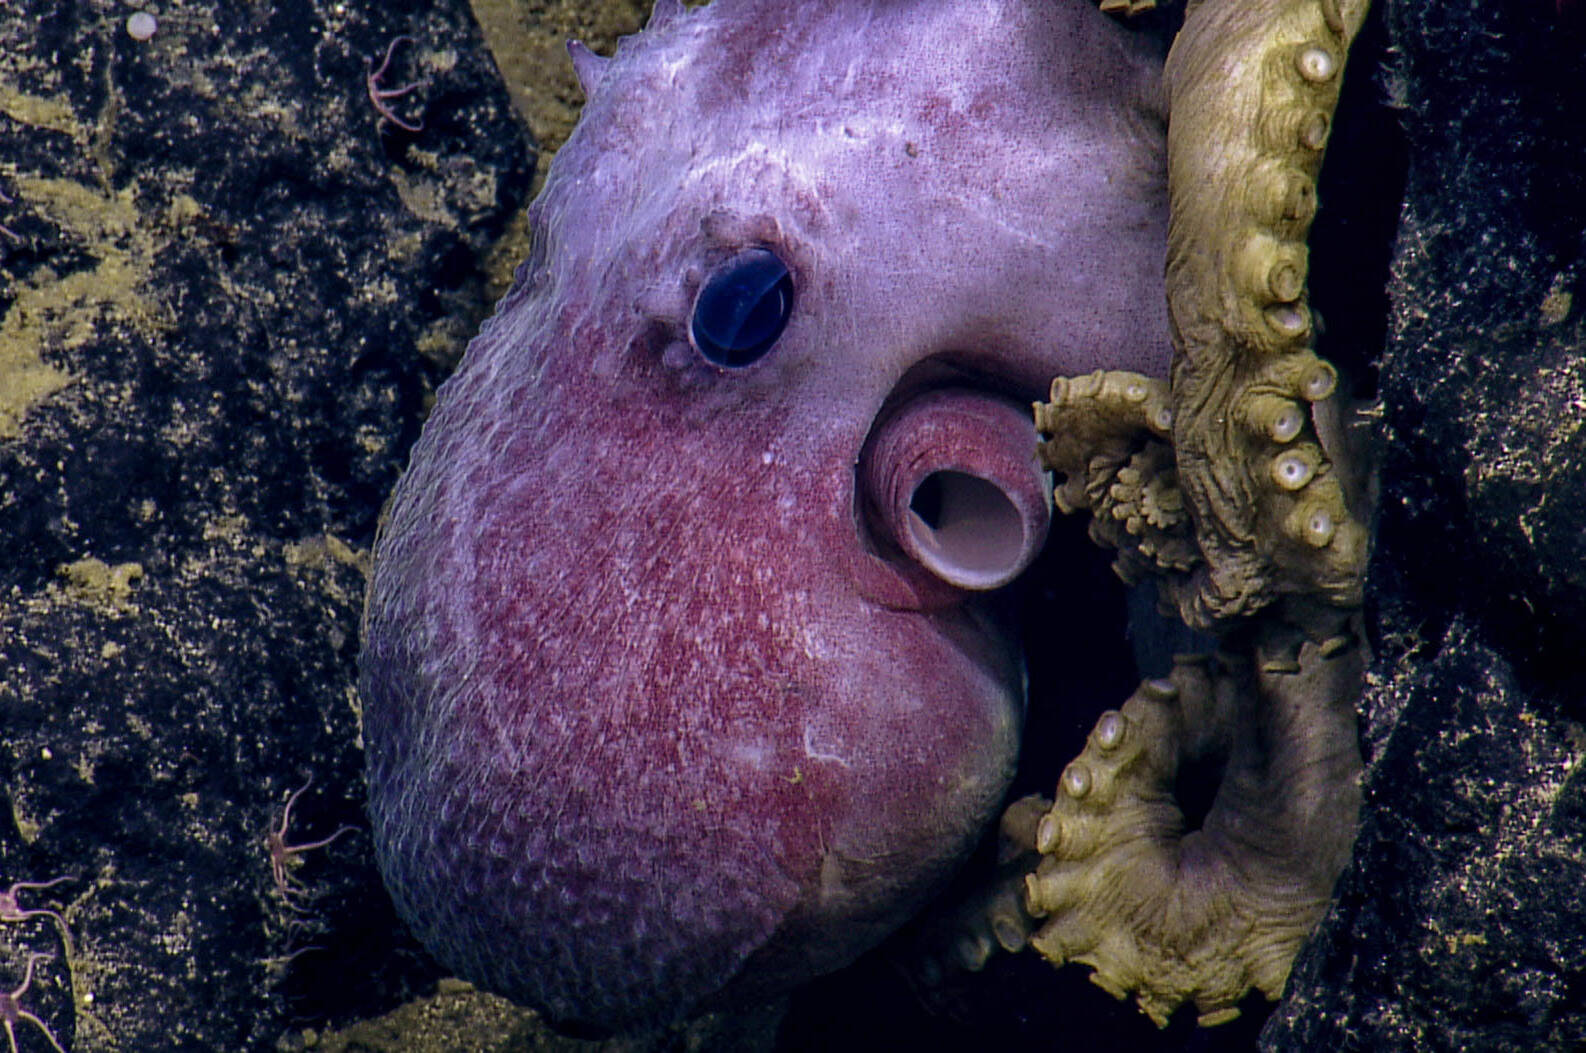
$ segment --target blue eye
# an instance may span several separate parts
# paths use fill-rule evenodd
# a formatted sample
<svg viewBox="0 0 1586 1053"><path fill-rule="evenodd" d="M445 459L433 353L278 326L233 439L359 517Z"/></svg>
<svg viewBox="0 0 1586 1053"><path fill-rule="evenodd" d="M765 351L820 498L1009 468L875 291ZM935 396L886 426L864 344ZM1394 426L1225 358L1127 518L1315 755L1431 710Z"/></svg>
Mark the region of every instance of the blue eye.
<svg viewBox="0 0 1586 1053"><path fill-rule="evenodd" d="M758 248L747 250L725 263L702 287L695 302L690 330L693 343L706 359L722 367L748 366L768 352L781 334L792 312L793 282L787 267L772 251Z"/></svg>

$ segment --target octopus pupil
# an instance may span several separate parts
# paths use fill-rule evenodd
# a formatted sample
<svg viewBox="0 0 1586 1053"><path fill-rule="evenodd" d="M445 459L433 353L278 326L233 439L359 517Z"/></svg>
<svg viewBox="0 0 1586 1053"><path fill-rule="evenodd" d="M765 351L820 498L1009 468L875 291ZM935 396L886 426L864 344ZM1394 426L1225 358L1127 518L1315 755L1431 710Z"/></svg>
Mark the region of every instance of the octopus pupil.
<svg viewBox="0 0 1586 1053"><path fill-rule="evenodd" d="M786 265L770 250L757 248L745 251L724 264L702 287L695 302L690 331L693 344L707 360L719 366L734 368L750 365L765 355L778 340L792 312L793 281Z"/></svg>

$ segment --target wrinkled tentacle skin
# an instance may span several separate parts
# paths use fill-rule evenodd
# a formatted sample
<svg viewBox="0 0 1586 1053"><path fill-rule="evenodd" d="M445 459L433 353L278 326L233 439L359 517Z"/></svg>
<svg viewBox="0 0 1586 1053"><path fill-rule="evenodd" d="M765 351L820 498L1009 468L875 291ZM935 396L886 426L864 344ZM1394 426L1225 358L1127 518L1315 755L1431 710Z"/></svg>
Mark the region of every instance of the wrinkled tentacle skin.
<svg viewBox="0 0 1586 1053"><path fill-rule="evenodd" d="M1081 755L1064 770L1053 806L1036 827L1034 846L1044 857L1026 881L1026 908L1046 921L1028 942L1055 964L1074 960L1093 967L1092 980L1120 1000L1133 993L1141 1010L1161 1027L1180 1004L1194 1003L1202 1025L1220 1024L1238 1015L1237 1003L1252 988L1278 998L1296 953L1329 903L1333 883L1348 858L1358 810L1360 763L1353 706L1364 666L1354 627L1340 622L1319 639L1275 619L1263 625L1248 658L1181 657L1169 677L1145 682L1120 709L1100 716ZM1200 829L1189 831L1174 793L1179 767L1196 762L1222 763L1224 776ZM1328 618L1306 617L1315 626Z"/></svg>
<svg viewBox="0 0 1586 1053"><path fill-rule="evenodd" d="M1134 996L1142 1010L1161 1026L1181 1004L1194 1003L1202 1024L1218 1024L1237 1015L1237 1004L1252 988L1277 998L1294 956L1329 902L1333 882L1348 858L1358 809L1360 759L1353 711L1364 671L1357 614L1321 590L1314 596L1289 595L1254 618L1215 623L1223 648L1216 658L1181 658L1167 679L1146 682L1123 706L1100 717L1082 755L1065 770L1055 797L1027 845L1039 854L1025 888L1027 914L1046 920L1027 942L1056 965L1074 961L1092 965L1094 982L1119 998ZM1050 402L1035 405L1040 461L1054 472L1056 508L1066 513L1088 511L1092 539L1118 552L1114 568L1127 582L1154 580L1164 606L1194 610L1207 573L1173 456L1171 393L1166 383L1128 372L1105 371L1053 380ZM1190 829L1176 795L1176 779L1187 764L1221 781L1200 828ZM1028 828L1028 801L1009 809L1003 834ZM968 928L967 951L989 943ZM1299 412L1288 426L1297 437Z"/></svg>
<svg viewBox="0 0 1586 1053"><path fill-rule="evenodd" d="M1330 397L1338 381L1334 369L1311 351L1312 323L1306 292L1307 234L1317 206L1316 181L1339 92L1347 49L1365 17L1368 0L1202 0L1191 5L1168 58L1170 226L1166 280L1176 353L1172 374L1173 437L1180 483L1206 563L1180 605L1183 618L1197 628L1256 611L1282 594L1317 595L1341 606L1357 606L1367 535L1358 510L1352 510L1311 420L1308 405Z"/></svg>
<svg viewBox="0 0 1586 1053"><path fill-rule="evenodd" d="M1055 503L1062 512L1090 511L1092 539L1119 552L1114 568L1127 582L1155 578L1161 599L1191 625L1223 638L1217 657L1182 657L1167 678L1145 682L1120 709L1103 713L1032 835L1039 861L1025 880L1025 911L1040 923L1027 942L1052 963L1085 962L1097 984L1118 998L1131 997L1160 1026L1183 1004L1193 1004L1205 1026L1232 1019L1249 990L1278 998L1297 952L1330 901L1333 884L1349 856L1359 805L1360 759L1353 712L1364 669L1357 612L1367 540L1363 510L1345 500L1354 464L1333 465L1337 447L1323 405L1336 397L1338 374L1312 351L1305 240L1316 208L1316 183L1349 45L1364 19L1366 0L1202 0L1191 4L1167 62L1171 220L1166 281L1176 350L1170 385L1132 373L1104 372L1053 381L1050 402L1035 406L1042 463L1057 474ZM1222 769L1215 797L1198 829L1191 829L1175 793L1184 767Z"/></svg>
<svg viewBox="0 0 1586 1053"><path fill-rule="evenodd" d="M1198 590L1197 572L1205 567L1179 487L1171 440L1171 394L1165 381L1126 371L1099 371L1079 377L1058 377L1052 382L1049 402L1034 404L1035 424L1043 439L1037 451L1042 466L1055 474L1054 506L1065 515L1084 510L1092 515L1089 534L1097 544L1118 552L1112 568L1130 586L1156 577L1163 602L1175 607Z"/></svg>

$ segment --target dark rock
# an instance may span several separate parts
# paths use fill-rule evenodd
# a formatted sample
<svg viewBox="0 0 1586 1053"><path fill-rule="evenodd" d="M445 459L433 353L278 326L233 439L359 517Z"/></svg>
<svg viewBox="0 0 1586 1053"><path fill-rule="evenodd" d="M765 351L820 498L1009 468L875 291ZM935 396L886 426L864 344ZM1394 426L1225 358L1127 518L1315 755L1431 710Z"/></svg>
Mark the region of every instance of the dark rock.
<svg viewBox="0 0 1586 1053"><path fill-rule="evenodd" d="M368 1016L434 979L434 970L402 932L380 887L364 825L354 666L364 567L380 504L400 469L433 386L489 307L479 260L526 197L535 157L463 3L360 5L315 1L162 4L154 37L134 40L119 8L54 0L18 0L0 9L0 336L0 768L11 816L0 828L0 890L16 881L70 880L20 893L21 906L59 908L72 945L46 916L0 924L0 988L12 989L39 955L25 1002L72 1049L272 1049L290 1026ZM266 836L278 827L287 795L310 781L284 836L295 845L356 828L287 867L290 895L275 887ZM419 86L389 104L420 133L378 120L364 78L402 35L382 84Z"/></svg>
<svg viewBox="0 0 1586 1053"><path fill-rule="evenodd" d="M1354 862L1341 880L1334 908L1296 967L1285 1001L1262 1036L1264 1049L1571 1050L1586 1044L1586 728L1580 657L1586 628L1586 442L1586 317L1582 311L1582 252L1586 221L1586 125L1578 111L1586 58L1581 9L1571 0L1506 4L1397 2L1387 10L1396 59L1385 80L1402 105L1410 155L1409 179L1394 265L1392 325L1379 373L1383 401L1380 523L1368 587L1377 653L1360 710L1366 755L1365 804Z"/></svg>

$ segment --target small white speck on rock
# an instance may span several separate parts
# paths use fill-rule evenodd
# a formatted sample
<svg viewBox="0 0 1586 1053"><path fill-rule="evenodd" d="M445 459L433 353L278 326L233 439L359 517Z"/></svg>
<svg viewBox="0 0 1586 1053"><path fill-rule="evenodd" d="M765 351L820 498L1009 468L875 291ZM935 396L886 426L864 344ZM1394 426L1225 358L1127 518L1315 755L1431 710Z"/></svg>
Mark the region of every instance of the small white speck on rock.
<svg viewBox="0 0 1586 1053"><path fill-rule="evenodd" d="M130 15L126 21L126 26L129 36L138 41L147 41L155 34L158 28L158 22L154 15L146 11L139 11Z"/></svg>

